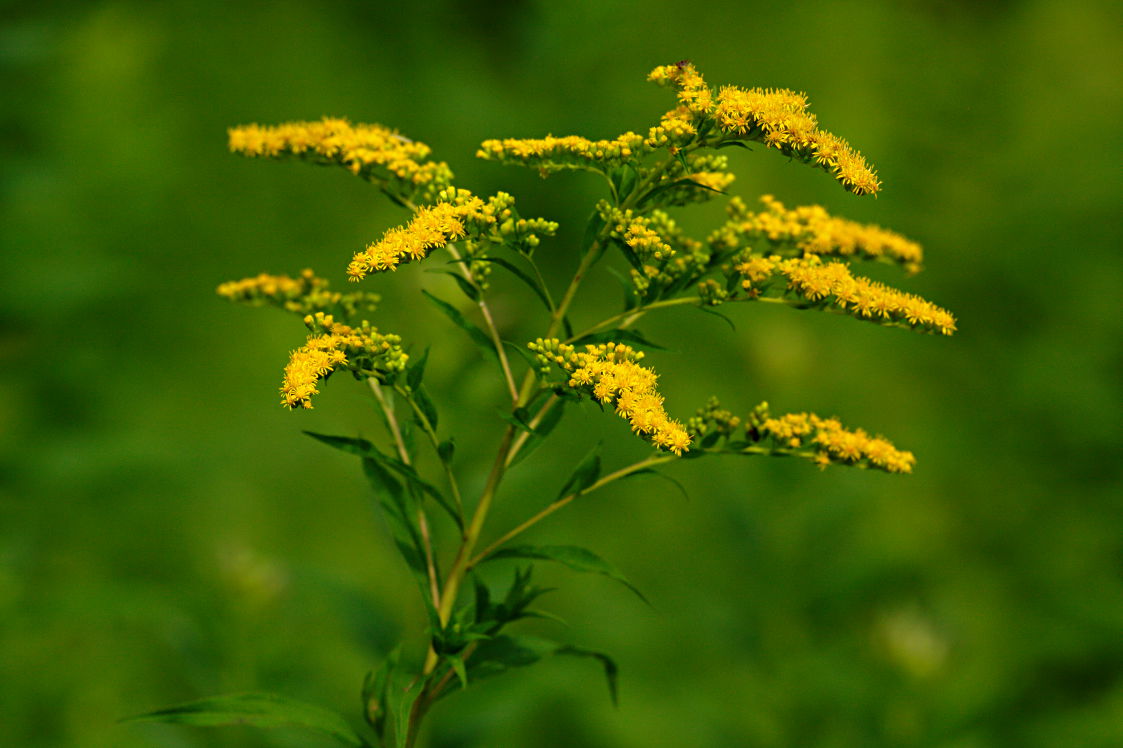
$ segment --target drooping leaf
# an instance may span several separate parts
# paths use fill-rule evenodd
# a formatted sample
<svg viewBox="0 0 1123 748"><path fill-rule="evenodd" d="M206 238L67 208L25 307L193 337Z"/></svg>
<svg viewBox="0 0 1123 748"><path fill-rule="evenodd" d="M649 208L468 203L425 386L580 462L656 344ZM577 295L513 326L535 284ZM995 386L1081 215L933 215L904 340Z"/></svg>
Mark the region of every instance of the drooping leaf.
<svg viewBox="0 0 1123 748"><path fill-rule="evenodd" d="M579 572L600 574L616 581L625 586L647 604L647 599L623 574L619 569L595 553L582 547L565 545L524 545L499 549L487 557L484 561L512 558L542 560L557 562Z"/></svg>
<svg viewBox="0 0 1123 748"><path fill-rule="evenodd" d="M638 203L637 208L642 208L656 197L669 190L681 187L687 187L707 190L717 192L721 192L693 180L688 177L684 177L660 184L652 189L643 196Z"/></svg>
<svg viewBox="0 0 1123 748"><path fill-rule="evenodd" d="M591 658L599 661L603 666L611 700L614 706L618 706L618 667L613 658L604 653L573 646L564 646L557 649L553 654Z"/></svg>
<svg viewBox="0 0 1123 748"><path fill-rule="evenodd" d="M580 462L570 477L563 486L556 499L560 499L572 493L580 492L592 485L599 477L601 468L600 451L600 443Z"/></svg>
<svg viewBox="0 0 1123 748"><path fill-rule="evenodd" d="M478 287L455 270L438 268L426 269L426 272L442 274L450 277L455 281L462 292L473 302L478 302L480 298L480 292Z"/></svg>
<svg viewBox="0 0 1123 748"><path fill-rule="evenodd" d="M385 467L372 457L365 457L362 461L364 472L379 498L391 532L392 538L408 566L423 589L427 586L427 567L418 530L415 524L412 504L402 486Z"/></svg>
<svg viewBox="0 0 1123 748"><path fill-rule="evenodd" d="M509 341L503 341L504 345L519 354L529 366L532 370L536 371L541 364L534 355L525 346Z"/></svg>
<svg viewBox="0 0 1123 748"><path fill-rule="evenodd" d="M647 468L630 473L624 478L629 478L646 475L653 475L671 483L680 491L685 499L689 501L690 497L686 489L680 481L659 471L652 468Z"/></svg>
<svg viewBox="0 0 1123 748"><path fill-rule="evenodd" d="M479 327L467 319L460 311L450 304L440 299L426 290L422 290L423 295L427 298L456 325L466 332L477 347L492 359L498 361L498 356L491 338Z"/></svg>
<svg viewBox="0 0 1123 748"><path fill-rule="evenodd" d="M422 478L411 465L407 465L400 460L383 453L372 445L367 455L368 458L376 461L382 466L402 477L411 486L418 492L429 496L434 499L437 503L461 529L463 520L452 504L444 494L432 484Z"/></svg>
<svg viewBox="0 0 1123 748"><path fill-rule="evenodd" d="M522 281L535 293L549 311L553 312L555 308L549 296L548 292L537 279L528 274L513 263L505 259L496 257L483 257L479 258L474 258L478 261L484 261L496 264L506 269Z"/></svg>
<svg viewBox="0 0 1123 748"><path fill-rule="evenodd" d="M718 311L703 304L701 304L694 307L703 312L717 317L724 321L730 328L734 332L736 332L736 326L732 319Z"/></svg>
<svg viewBox="0 0 1123 748"><path fill-rule="evenodd" d="M530 666L549 656L558 655L592 658L598 660L603 666L613 704L617 704L617 666L611 657L603 653L569 645L563 645L539 637L503 635L481 642L468 663L468 672L471 677L478 679L501 674L514 668Z"/></svg>
<svg viewBox="0 0 1123 748"><path fill-rule="evenodd" d="M305 430L303 433L319 441L342 451L361 456L367 456L373 448L372 443L365 439L348 437L326 435Z"/></svg>
<svg viewBox="0 0 1123 748"><path fill-rule="evenodd" d="M244 693L209 698L182 704L129 718L125 721L161 722L201 726L248 725L263 728L294 727L307 729L331 736L342 744L364 748L368 745L339 714L327 709L283 696L266 693Z"/></svg>

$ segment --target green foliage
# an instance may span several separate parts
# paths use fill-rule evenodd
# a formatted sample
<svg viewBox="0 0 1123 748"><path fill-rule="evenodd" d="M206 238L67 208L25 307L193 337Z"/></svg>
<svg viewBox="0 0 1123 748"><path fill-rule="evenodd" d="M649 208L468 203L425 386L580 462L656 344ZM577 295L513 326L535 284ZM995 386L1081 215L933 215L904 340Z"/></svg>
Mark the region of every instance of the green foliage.
<svg viewBox="0 0 1123 748"><path fill-rule="evenodd" d="M274 694L246 693L203 699L143 714L126 720L136 722L164 722L198 726L214 726L247 725L263 728L298 727L326 734L346 745L364 747L370 745L353 731L345 720L336 713L317 706Z"/></svg>
<svg viewBox="0 0 1123 748"><path fill-rule="evenodd" d="M576 571L600 574L615 580L622 584L636 594L645 604L650 601L614 566L590 550L575 546L542 546L524 545L501 548L486 557L483 561L509 558L547 560L558 562Z"/></svg>

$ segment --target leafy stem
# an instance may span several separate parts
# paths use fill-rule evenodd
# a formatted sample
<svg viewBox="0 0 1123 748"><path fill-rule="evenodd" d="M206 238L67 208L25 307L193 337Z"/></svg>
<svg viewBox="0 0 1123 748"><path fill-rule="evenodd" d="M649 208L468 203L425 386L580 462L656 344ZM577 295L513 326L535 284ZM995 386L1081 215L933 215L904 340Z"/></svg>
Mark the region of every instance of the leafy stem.
<svg viewBox="0 0 1123 748"><path fill-rule="evenodd" d="M421 501L417 501L417 519L424 552L430 591L434 607L440 607L441 597L432 547L431 536L428 520ZM411 464L410 454L405 444L394 410L376 378L370 377L368 381L371 389L380 407L399 454L401 460L406 466ZM409 490L415 491L411 483Z"/></svg>
<svg viewBox="0 0 1123 748"><path fill-rule="evenodd" d="M576 491L558 499L519 525L497 539L469 560L467 566L469 570L477 565L500 547L550 515L567 505L580 496L588 494L610 483L643 470L678 459L673 455L656 455L629 465L601 478L584 489Z"/></svg>
<svg viewBox="0 0 1123 748"><path fill-rule="evenodd" d="M454 499L458 515L463 519L463 505L461 492L450 462L441 456L441 443L429 418L424 409L420 407L415 398L409 390L398 384L394 388L410 405L419 424L426 435L444 468L447 480Z"/></svg>

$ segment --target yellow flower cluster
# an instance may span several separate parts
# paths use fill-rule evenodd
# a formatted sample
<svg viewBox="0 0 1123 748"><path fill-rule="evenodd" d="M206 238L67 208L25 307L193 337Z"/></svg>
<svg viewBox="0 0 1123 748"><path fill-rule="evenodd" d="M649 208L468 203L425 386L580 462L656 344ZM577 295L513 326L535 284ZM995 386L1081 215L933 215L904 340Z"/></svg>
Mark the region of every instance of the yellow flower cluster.
<svg viewBox="0 0 1123 748"><path fill-rule="evenodd" d="M644 355L628 346L609 342L601 345L586 345L584 352L577 352L574 346L562 343L555 339L545 340L539 339L528 345L545 365L557 365L570 375L566 384L571 388L587 393L602 404L614 403L617 414L629 421L633 431L659 448L680 456L690 448L691 438L680 422L670 419L663 407L663 398L655 389L657 377L654 371L638 364Z"/></svg>
<svg viewBox="0 0 1123 748"><path fill-rule="evenodd" d="M390 229L377 241L355 254L347 269L348 277L356 282L370 273L395 270L398 265L425 258L435 249L445 247L451 242L463 239L462 251L472 263L472 273L480 281L490 270L486 263L474 261L483 254L486 241L505 244L520 253L529 254L539 243L538 234L553 235L558 223L540 218L523 219L513 209L514 197L504 192L498 192L485 201L468 190L448 187L437 194L437 204L418 208L408 224Z"/></svg>
<svg viewBox="0 0 1123 748"><path fill-rule="evenodd" d="M744 89L734 86L725 86L719 92L714 115L720 127L726 132L748 137L792 155L801 156L830 171L845 188L857 194L876 194L881 183L862 155L849 146L845 140L818 128L817 118L807 111L807 95L786 89Z"/></svg>
<svg viewBox="0 0 1123 748"><path fill-rule="evenodd" d="M379 300L378 294L366 292L343 293L329 291L329 281L315 276L311 269L304 269L298 279L282 275L261 274L255 277L223 283L217 289L218 294L232 301L258 306L270 305L303 315L318 311L334 311L348 318L355 316L360 310L373 310Z"/></svg>
<svg viewBox="0 0 1123 748"><path fill-rule="evenodd" d="M432 149L423 143L411 140L388 128L375 124L352 124L345 119L326 117L317 122L294 122L273 126L245 125L228 129L230 150L251 157L278 157L288 155L300 156L343 165L354 173L371 178L379 178L378 169L405 183L416 185L444 185L451 181L452 175L446 163L427 161Z"/></svg>
<svg viewBox="0 0 1123 748"><path fill-rule="evenodd" d="M599 207L602 217L609 226L609 236L617 240L632 266L630 273L633 286L639 295L658 298L662 291L671 287L679 287L678 283L684 276L700 274L709 258L701 242L686 236L678 225L664 210L654 210L644 217L631 209L620 211L605 202Z"/></svg>
<svg viewBox="0 0 1123 748"><path fill-rule="evenodd" d="M789 210L770 194L760 198L766 209L760 212L749 212L739 197L730 200L729 212L734 217L710 236L710 244L729 251L740 246L742 237L766 239L777 251L789 245L807 255L851 257L856 256L868 259L883 259L901 263L911 272L918 272L924 257L921 246L897 233L872 224L861 224L850 220L833 217L820 205L802 206Z"/></svg>
<svg viewBox="0 0 1123 748"><path fill-rule="evenodd" d="M659 125L651 127L647 136L644 140L644 145L651 149L673 144L672 151L676 151L678 146L685 145L697 134L697 129L693 123L693 114L687 107L679 107L663 115Z"/></svg>
<svg viewBox="0 0 1123 748"><path fill-rule="evenodd" d="M881 183L861 155L840 138L819 128L816 117L808 111L807 95L786 89L742 88L735 86L723 86L715 97L693 65L685 62L657 67L648 76L649 80L676 88L679 102L693 133L702 129L699 122L715 122L723 133L759 142L829 170L845 188L857 194L876 194ZM653 145L664 145L669 138L653 129L649 142Z"/></svg>
<svg viewBox="0 0 1123 748"><path fill-rule="evenodd" d="M812 413L797 413L764 420L762 430L790 449L813 445L819 449L815 462L824 467L832 462L854 464L866 460L871 466L893 473L910 473L916 461L915 456L911 452L898 450L891 442L880 436L872 437L862 429L848 430L836 419L824 419Z"/></svg>
<svg viewBox="0 0 1123 748"><path fill-rule="evenodd" d="M310 337L304 346L291 353L289 363L285 366L283 382L281 388L282 404L291 409L302 408L311 409L311 396L319 393L317 386L319 379L325 378L335 367L347 363L346 354L341 350L342 342L338 335L324 334Z"/></svg>
<svg viewBox="0 0 1123 748"><path fill-rule="evenodd" d="M618 165L635 160L640 154L644 138L633 132L628 132L610 140L591 140L578 136L573 136L520 139L490 139L483 142L476 154L478 158L541 168L544 173L569 168L599 168Z"/></svg>
<svg viewBox="0 0 1123 748"><path fill-rule="evenodd" d="M714 104L713 93L693 64L688 61L683 61L675 64L656 67L648 76L649 81L662 85L671 85L678 89L678 100L688 112L706 116L712 111Z"/></svg>
<svg viewBox="0 0 1123 748"><path fill-rule="evenodd" d="M434 249L440 248L466 235L465 218L474 211L478 212L484 202L476 197L469 205L459 205L445 202L432 206L419 208L407 225L393 228L387 231L379 241L371 243L363 250L355 254L347 269L349 280L358 281L371 272L393 271L401 263L424 259Z"/></svg>
<svg viewBox="0 0 1123 748"><path fill-rule="evenodd" d="M852 316L875 321L892 321L916 328L936 330L945 335L952 335L956 329L956 321L951 313L918 296L902 292L866 278L852 275L845 264L837 261L825 263L817 256L785 259L775 254L769 257L750 254L739 259L734 269L742 278L742 287L755 297L761 292L759 286L777 273L787 277L787 288L809 301L817 302L832 296L837 305Z"/></svg>
<svg viewBox="0 0 1123 748"><path fill-rule="evenodd" d="M305 345L291 353L289 363L285 366L283 383L280 389L282 405L292 409L301 408L312 409L311 397L319 393L317 385L337 368L344 367L370 375L404 370L407 357L400 347L400 339L394 335L383 335L365 323L356 328L335 321L331 315L318 314L306 316L305 322L313 331Z"/></svg>

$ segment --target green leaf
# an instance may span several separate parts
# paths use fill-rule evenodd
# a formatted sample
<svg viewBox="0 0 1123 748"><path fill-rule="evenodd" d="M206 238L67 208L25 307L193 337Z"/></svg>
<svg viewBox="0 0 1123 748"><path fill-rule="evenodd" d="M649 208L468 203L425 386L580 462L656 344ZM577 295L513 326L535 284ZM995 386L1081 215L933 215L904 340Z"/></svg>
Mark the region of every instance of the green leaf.
<svg viewBox="0 0 1123 748"><path fill-rule="evenodd" d="M714 147L717 149L721 149L729 147L739 147L750 151L754 150L742 141L730 140L721 143Z"/></svg>
<svg viewBox="0 0 1123 748"><path fill-rule="evenodd" d="M605 226L605 222L598 211L594 210L588 221L581 245L579 254L583 255L589 250Z"/></svg>
<svg viewBox="0 0 1123 748"><path fill-rule="evenodd" d="M595 483L599 476L601 468L600 453L600 443L581 461L573 473L563 486L556 499L560 499L572 493L578 493Z"/></svg>
<svg viewBox="0 0 1123 748"><path fill-rule="evenodd" d="M418 530L414 523L412 502L408 498L401 485L379 461L370 457L364 457L362 463L365 475L374 489L384 510L393 539L401 554L420 585L424 588L427 584L427 569Z"/></svg>
<svg viewBox="0 0 1123 748"><path fill-rule="evenodd" d="M503 258L493 257L481 257L479 258L473 258L477 261L484 261L493 263L505 268L531 288L549 311L553 312L555 308L550 298L547 290L543 287L539 281L512 263Z"/></svg>
<svg viewBox="0 0 1123 748"><path fill-rule="evenodd" d="M411 391L411 396L429 424L430 429L436 430L438 423L438 413L436 408L424 387L419 385Z"/></svg>
<svg viewBox="0 0 1123 748"><path fill-rule="evenodd" d="M450 304L440 299L426 290L422 290L423 294L456 325L466 332L479 349L494 360L498 361L498 356L491 338L479 327L465 318L461 312Z"/></svg>
<svg viewBox="0 0 1123 748"><path fill-rule="evenodd" d="M541 445L544 440L556 427L561 420L564 414L565 401L559 399L546 412L530 437L511 463L511 466L517 465Z"/></svg>
<svg viewBox="0 0 1123 748"><path fill-rule="evenodd" d="M626 278L624 275L614 268L608 266L607 271L620 283L623 293L623 299L624 311L629 311L635 308L639 305L640 301L633 284L630 278Z"/></svg>
<svg viewBox="0 0 1123 748"><path fill-rule="evenodd" d="M726 315L719 312L703 304L701 304L694 307L705 313L713 315L721 319L730 327L733 332L736 332L736 326L732 319L731 319Z"/></svg>
<svg viewBox="0 0 1123 748"><path fill-rule="evenodd" d="M623 202L631 193L634 189L636 184L638 175L636 169L630 165L626 164L612 170L609 176L612 184L616 192L619 202Z"/></svg>
<svg viewBox="0 0 1123 748"><path fill-rule="evenodd" d="M537 372L541 364L533 354L523 346L510 341L504 340L504 345L519 354L532 370Z"/></svg>
<svg viewBox="0 0 1123 748"><path fill-rule="evenodd" d="M467 688L468 684L468 678L464 659L458 654L448 656L449 663L460 681L462 688Z"/></svg>
<svg viewBox="0 0 1123 748"><path fill-rule="evenodd" d="M361 456L367 456L374 448L371 442L366 439L326 435L304 430L303 433L323 443L345 452Z"/></svg>
<svg viewBox="0 0 1123 748"><path fill-rule="evenodd" d="M689 494L681 482L674 478L652 468L645 468L631 473L624 477L625 479L644 475L653 475L669 482L676 486L686 500L690 500Z"/></svg>
<svg viewBox="0 0 1123 748"><path fill-rule="evenodd" d="M592 658L597 660L603 665L613 704L617 704L617 666L611 657L603 653L569 645L562 645L539 637L502 635L483 642L479 645L469 663L468 670L473 677L478 679L500 674L514 668L532 665L549 656L558 655Z"/></svg>
<svg viewBox="0 0 1123 748"><path fill-rule="evenodd" d="M646 597L625 577L619 569L595 553L582 547L561 545L549 545L541 546L526 545L499 549L487 557L484 561L512 558L553 561L564 565L578 572L599 574L615 580L629 589L646 603L650 604Z"/></svg>
<svg viewBox="0 0 1123 748"><path fill-rule="evenodd" d="M129 718L123 721L163 722L201 726L247 725L262 728L299 727L329 735L343 744L362 748L369 746L340 715L324 708L282 696L265 693L245 693L214 697L191 702Z"/></svg>
<svg viewBox="0 0 1123 748"><path fill-rule="evenodd" d="M412 710L415 703L426 685L427 679L419 677L402 692L400 697L393 706L396 718L395 741L396 748L405 748L407 740Z"/></svg>
<svg viewBox="0 0 1123 748"><path fill-rule="evenodd" d="M611 657L604 653L573 646L563 646L556 650L553 654L592 658L600 661L604 669L611 700L614 706L618 706L618 667Z"/></svg>
<svg viewBox="0 0 1123 748"><path fill-rule="evenodd" d="M364 680L362 697L364 716L369 725L373 728L381 741L384 736L388 712L388 704L389 688L400 660L401 649L400 645L392 650L377 670L369 672Z"/></svg>
<svg viewBox="0 0 1123 748"><path fill-rule="evenodd" d="M435 486L421 478L414 468L397 459L383 453L371 445L366 457L376 461L382 466L394 472L403 478L416 490L433 498L441 508L446 511L460 529L463 529L463 521L459 514L449 501Z"/></svg>
<svg viewBox="0 0 1123 748"><path fill-rule="evenodd" d="M409 368L406 376L407 384L410 389L416 389L422 382L426 365L430 350L427 346L423 352Z"/></svg>
<svg viewBox="0 0 1123 748"><path fill-rule="evenodd" d="M698 188L704 188L711 191L720 192L697 182L687 177L683 177L669 182L663 183L655 187L645 194L638 204L636 209L641 209L655 197L673 188L688 186Z"/></svg>
<svg viewBox="0 0 1123 748"><path fill-rule="evenodd" d="M454 279L462 292L473 302L478 302L480 298L480 292L477 286L457 272L453 270L447 269L436 268L434 269L427 269L426 272L444 274Z"/></svg>

